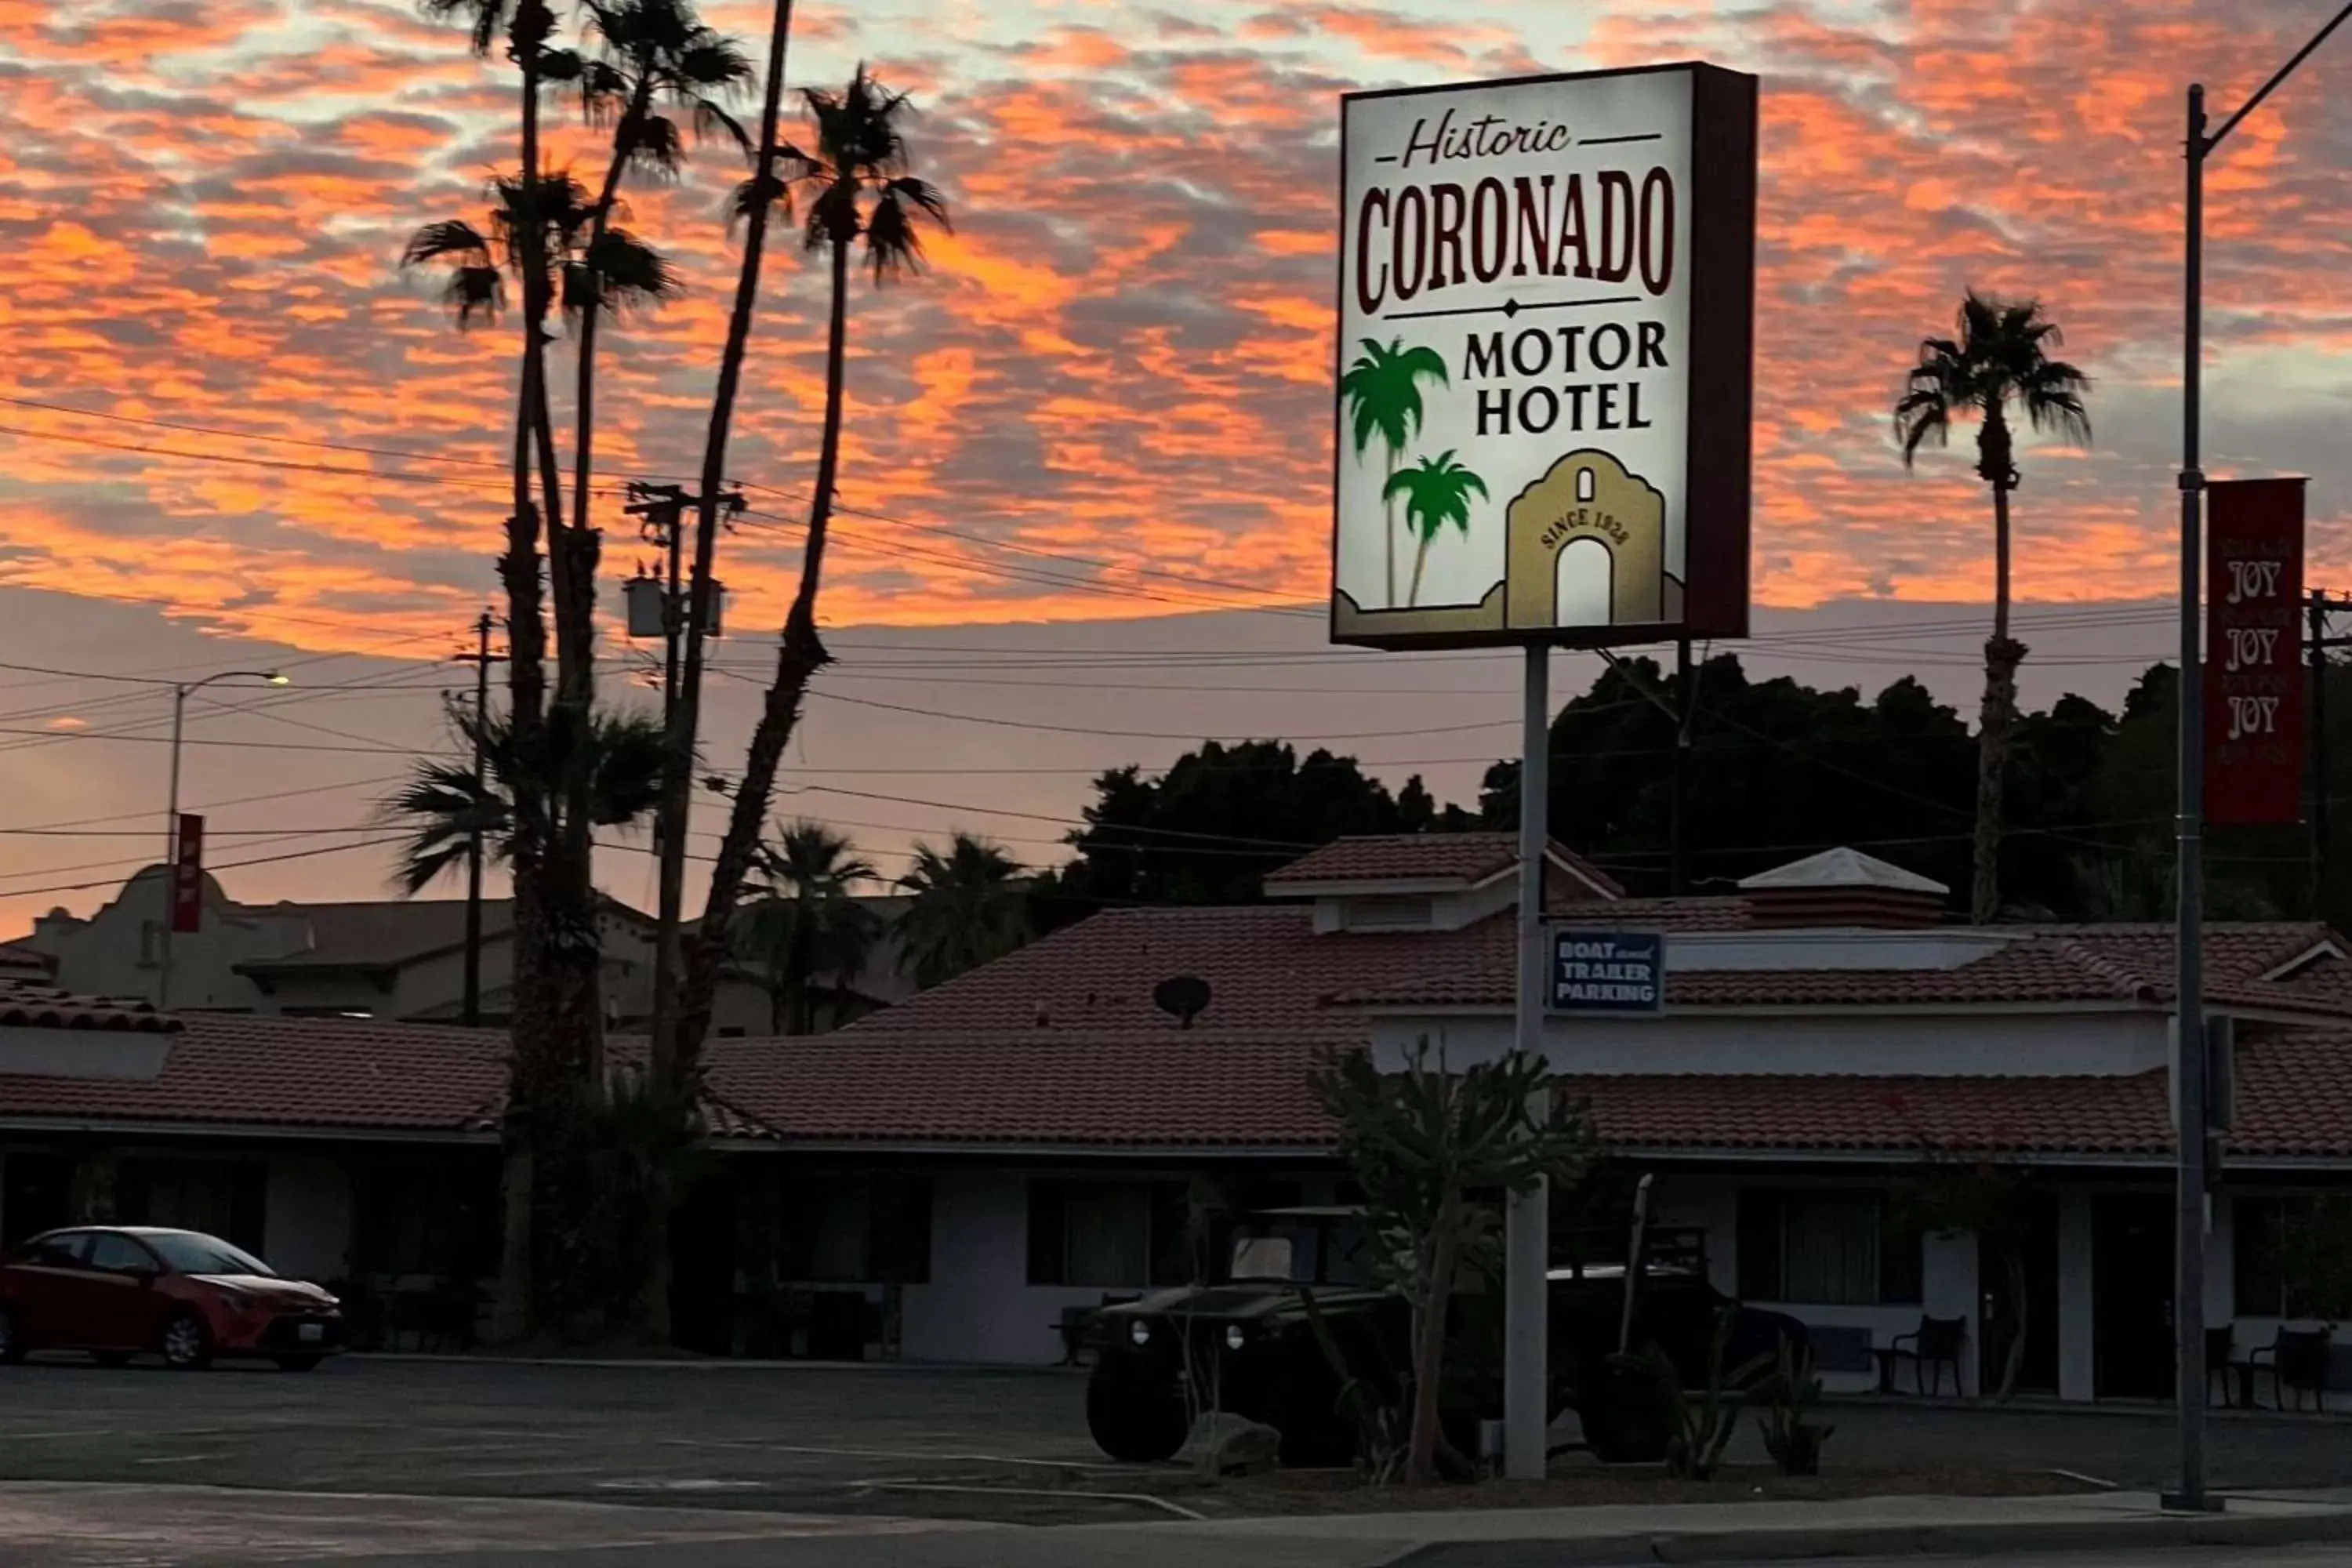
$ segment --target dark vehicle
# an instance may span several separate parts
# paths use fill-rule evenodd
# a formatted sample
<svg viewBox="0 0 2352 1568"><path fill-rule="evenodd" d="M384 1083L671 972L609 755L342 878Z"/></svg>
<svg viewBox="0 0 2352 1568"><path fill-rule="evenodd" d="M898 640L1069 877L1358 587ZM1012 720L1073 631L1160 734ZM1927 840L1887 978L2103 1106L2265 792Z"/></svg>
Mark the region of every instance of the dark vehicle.
<svg viewBox="0 0 2352 1568"><path fill-rule="evenodd" d="M1107 1455L1125 1462L1158 1462L1177 1452L1200 1410L1219 1409L1271 1426L1282 1434L1282 1462L1293 1466L1344 1464L1353 1458L1356 1437L1338 1408L1341 1384L1308 1317L1309 1299L1354 1370L1406 1342L1410 1315L1402 1299L1375 1284L1360 1211L1351 1207L1294 1207L1260 1212L1249 1217L1234 1241L1225 1278L1212 1283L1159 1290L1133 1302L1102 1308L1095 1325L1096 1363L1087 1389L1090 1435Z"/></svg>
<svg viewBox="0 0 2352 1568"><path fill-rule="evenodd" d="M269 1358L288 1371L309 1371L344 1344L343 1321L337 1299L318 1286L278 1277L267 1264L226 1242L197 1232L142 1226L79 1226L37 1235L0 1258L0 1363L18 1362L31 1350L84 1350L104 1365L122 1365L141 1352L155 1352L173 1369L201 1369L219 1354Z"/></svg>
<svg viewBox="0 0 2352 1568"><path fill-rule="evenodd" d="M1346 1464L1356 1455L1357 1435L1339 1403L1343 1381L1318 1335L1309 1303L1351 1374L1392 1390L1410 1363L1410 1309L1400 1296L1375 1284L1359 1210L1298 1207L1258 1214L1234 1242L1228 1277L1215 1283L1164 1290L1099 1311L1087 1403L1089 1431L1105 1454L1126 1462L1159 1462L1175 1454L1201 1410L1218 1409L1273 1426L1282 1435L1282 1462L1293 1466ZM1626 1239L1613 1235L1614 1258L1577 1257L1594 1237L1577 1237L1569 1265L1550 1269L1550 1413L1577 1408L1596 1455L1610 1461L1660 1458L1664 1444L1654 1377L1612 1362L1622 1339L1636 1350L1655 1342L1687 1386L1704 1384L1710 1345L1722 1311L1735 1313L1726 1366L1804 1341L1804 1325L1787 1316L1741 1307L1709 1282L1703 1231L1657 1228L1642 1244L1628 1330ZM1462 1348L1463 1342L1499 1338L1499 1302L1490 1295L1465 1292L1453 1300L1456 1349L1449 1352L1447 1425L1460 1447L1479 1415L1500 1414L1500 1367Z"/></svg>

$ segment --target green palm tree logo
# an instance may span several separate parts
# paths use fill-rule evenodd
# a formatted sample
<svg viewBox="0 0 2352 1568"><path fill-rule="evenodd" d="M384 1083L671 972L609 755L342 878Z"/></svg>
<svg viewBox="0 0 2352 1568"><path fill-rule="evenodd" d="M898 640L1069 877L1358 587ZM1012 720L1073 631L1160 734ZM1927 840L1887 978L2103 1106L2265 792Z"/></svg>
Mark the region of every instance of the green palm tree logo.
<svg viewBox="0 0 2352 1568"><path fill-rule="evenodd" d="M1466 540L1468 536L1469 496L1474 491L1483 500L1489 496L1481 476L1454 462L1454 453L1451 448L1435 458L1423 458L1416 467L1391 473L1384 487L1383 497L1392 501L1399 495L1405 496L1407 530L1419 537L1407 600L1408 606L1415 605L1428 552L1446 523L1452 522Z"/></svg>
<svg viewBox="0 0 2352 1568"><path fill-rule="evenodd" d="M1417 434L1423 421L1423 407L1419 383L1423 376L1447 385L1448 376L1443 357L1427 346L1404 347L1400 337L1385 347L1370 338L1361 341L1363 350L1339 384L1350 410L1354 448L1360 459L1376 431L1384 442L1386 482L1382 493L1389 501L1384 549L1387 569L1387 605L1397 605L1394 543L1396 478L1405 446Z"/></svg>

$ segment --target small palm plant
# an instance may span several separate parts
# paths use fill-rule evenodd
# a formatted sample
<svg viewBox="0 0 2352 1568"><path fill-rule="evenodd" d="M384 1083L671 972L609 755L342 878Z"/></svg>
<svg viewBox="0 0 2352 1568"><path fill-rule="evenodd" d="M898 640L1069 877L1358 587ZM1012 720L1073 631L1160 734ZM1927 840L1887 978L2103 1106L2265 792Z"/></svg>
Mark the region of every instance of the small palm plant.
<svg viewBox="0 0 2352 1568"><path fill-rule="evenodd" d="M1406 603L1414 605L1431 546L1449 522L1467 539L1470 494L1488 498L1482 477L1454 462L1454 452L1450 449L1434 458L1424 458L1413 468L1391 473L1382 491L1385 498L1405 497L1406 529L1419 539Z"/></svg>
<svg viewBox="0 0 2352 1568"><path fill-rule="evenodd" d="M480 835L488 858L502 864L511 859L515 821L514 787L519 768L510 725L500 713L479 719L468 709L451 715L457 740L470 748L478 737L485 765L481 774L457 762L425 759L415 763L407 780L379 809L383 818L404 831L395 878L404 894L414 897L443 875L463 868L475 836ZM643 713L593 710L586 726L558 725L549 741L548 776L535 781L560 813L567 801L583 801L587 827L631 828L649 814L656 802L666 750L662 726ZM559 835L566 825L560 815L552 827Z"/></svg>
<svg viewBox="0 0 2352 1568"><path fill-rule="evenodd" d="M1404 347L1400 337L1385 347L1373 339L1361 340L1363 351L1340 379L1339 387L1349 406L1354 450L1360 459L1373 433L1381 436L1385 450L1383 499L1388 502L1388 523L1383 552L1387 568L1387 604L1393 608L1398 603L1396 589L1394 480L1406 446L1419 431L1424 414L1420 384L1425 378L1445 385L1449 380L1443 357L1425 346Z"/></svg>
<svg viewBox="0 0 2352 1568"><path fill-rule="evenodd" d="M816 1033L817 993L824 981L845 982L863 968L879 932L880 919L851 891L856 883L880 881L880 874L847 837L815 821L786 823L776 843L762 847L758 866L757 898L740 910L737 952L761 973L770 997L772 1031L779 1035Z"/></svg>
<svg viewBox="0 0 2352 1568"><path fill-rule="evenodd" d="M908 973L919 986L929 987L1013 951L1028 941L1027 893L1021 865L1001 847L981 837L957 832L946 852L920 841L914 847L914 863L898 884L913 897L898 924Z"/></svg>

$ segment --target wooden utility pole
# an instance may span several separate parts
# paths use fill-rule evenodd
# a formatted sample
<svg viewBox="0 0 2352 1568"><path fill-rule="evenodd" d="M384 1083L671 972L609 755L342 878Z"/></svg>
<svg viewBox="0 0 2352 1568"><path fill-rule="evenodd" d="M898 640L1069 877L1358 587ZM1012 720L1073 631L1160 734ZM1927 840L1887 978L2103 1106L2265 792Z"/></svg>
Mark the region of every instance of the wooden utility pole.
<svg viewBox="0 0 2352 1568"><path fill-rule="evenodd" d="M1689 637L1678 639L1675 700L1679 710L1672 760L1671 788L1670 893L1680 897L1689 892L1685 817L1687 807L1689 761L1693 721L1696 705L1696 676Z"/></svg>
<svg viewBox="0 0 2352 1568"><path fill-rule="evenodd" d="M480 1026L482 917L482 885L485 854L484 837L478 816L479 805L488 794L486 764L487 708L490 666L505 657L491 653L490 637L495 620L486 608L476 622L477 650L455 656L456 662L469 662L477 665L473 731L473 773L478 818L469 836L467 857L467 889L465 930L462 1022L467 1028Z"/></svg>
<svg viewBox="0 0 2352 1568"><path fill-rule="evenodd" d="M680 579L685 516L688 510L700 511L706 498L673 484L632 483L626 514L640 518L642 538L666 551L667 565L663 581L662 633L665 646L663 724L671 747L662 810L656 826L658 879L656 950L653 980L653 1025L657 1038L673 1024L674 998L682 970L679 931L683 917L685 857L688 834L692 788L677 784L693 766L692 751L677 723L682 693L681 651L691 629L695 605L710 604L716 583L684 584ZM741 491L730 487L718 495L716 504L730 519L744 508Z"/></svg>

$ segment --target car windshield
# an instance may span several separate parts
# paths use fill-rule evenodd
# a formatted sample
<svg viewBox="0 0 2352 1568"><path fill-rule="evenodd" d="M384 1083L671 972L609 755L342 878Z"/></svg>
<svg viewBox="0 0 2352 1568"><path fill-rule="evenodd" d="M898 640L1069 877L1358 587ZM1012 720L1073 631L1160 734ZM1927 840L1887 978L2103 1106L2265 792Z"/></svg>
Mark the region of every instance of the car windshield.
<svg viewBox="0 0 2352 1568"><path fill-rule="evenodd" d="M151 1233L142 1237L173 1271L189 1274L219 1274L274 1277L274 1271L260 1260L236 1247L214 1237L190 1233Z"/></svg>

